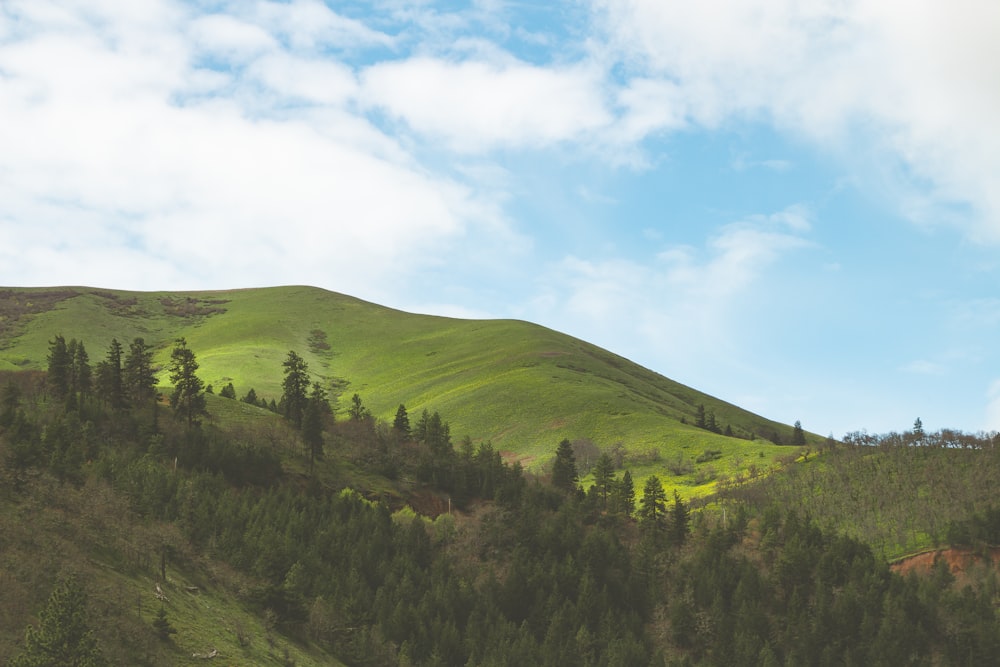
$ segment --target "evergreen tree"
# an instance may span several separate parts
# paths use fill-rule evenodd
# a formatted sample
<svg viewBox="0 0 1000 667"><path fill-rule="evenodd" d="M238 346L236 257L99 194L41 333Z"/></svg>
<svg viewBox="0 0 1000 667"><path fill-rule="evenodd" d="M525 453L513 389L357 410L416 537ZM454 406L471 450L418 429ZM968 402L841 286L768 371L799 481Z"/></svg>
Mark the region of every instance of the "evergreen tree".
<svg viewBox="0 0 1000 667"><path fill-rule="evenodd" d="M131 343L123 364L123 382L126 393L133 404L138 405L152 401L155 397L156 378L153 367L153 349L145 343L144 338L138 337Z"/></svg>
<svg viewBox="0 0 1000 667"><path fill-rule="evenodd" d="M704 427L705 429L715 433L718 433L720 429L717 424L715 416L714 411L707 411L705 418L705 423Z"/></svg>
<svg viewBox="0 0 1000 667"><path fill-rule="evenodd" d="M802 446L806 444L805 435L800 421L796 421L793 428L792 445L797 446Z"/></svg>
<svg viewBox="0 0 1000 667"><path fill-rule="evenodd" d="M352 397L351 407L349 409L349 416L352 421L362 421L370 415L369 411L364 407L362 400L359 394L355 393Z"/></svg>
<svg viewBox="0 0 1000 667"><path fill-rule="evenodd" d="M283 390L281 402L286 418L297 426L301 425L308 399L307 394L310 384L307 364L295 351L289 351L287 358L283 364L285 377L282 384Z"/></svg>
<svg viewBox="0 0 1000 667"><path fill-rule="evenodd" d="M644 526L660 527L662 524L666 509L666 496L661 482L657 476L651 475L645 483L639 511L640 520Z"/></svg>
<svg viewBox="0 0 1000 667"><path fill-rule="evenodd" d="M604 509L606 509L608 504L608 496L614 484L614 466L610 455L606 453L602 453L595 466L593 473L595 486L602 499Z"/></svg>
<svg viewBox="0 0 1000 667"><path fill-rule="evenodd" d="M243 403L244 402L251 405L258 405L258 398L256 392L254 388L250 388L246 395L241 399Z"/></svg>
<svg viewBox="0 0 1000 667"><path fill-rule="evenodd" d="M69 394L72 365L72 359L69 353L66 341L62 335L57 335L49 343L48 365L46 383L55 398L62 400Z"/></svg>
<svg viewBox="0 0 1000 667"><path fill-rule="evenodd" d="M98 364L96 381L99 397L107 403L112 409L122 409L126 404L122 366L122 345L113 337L104 361Z"/></svg>
<svg viewBox="0 0 1000 667"><path fill-rule="evenodd" d="M232 399L236 399L236 393L235 388L230 381L220 392L220 397Z"/></svg>
<svg viewBox="0 0 1000 667"><path fill-rule="evenodd" d="M393 424L393 428L401 435L405 438L410 438L410 426L408 414L404 404L400 404L396 413Z"/></svg>
<svg viewBox="0 0 1000 667"><path fill-rule="evenodd" d="M618 498L618 510L626 516L631 517L635 509L635 492L634 483L630 471L626 470L621 479L616 486L616 490Z"/></svg>
<svg viewBox="0 0 1000 667"><path fill-rule="evenodd" d="M169 367L170 379L174 386L170 401L177 417L186 419L189 427L195 425L198 416L207 414L205 397L203 393L204 385L202 380L195 374L199 367L194 354L188 347L185 338L180 338L175 341L175 346L171 354L171 361Z"/></svg>
<svg viewBox="0 0 1000 667"><path fill-rule="evenodd" d="M176 630L170 623L165 608L161 605L154 620L153 619L152 625L160 639L165 641L169 639L171 634L176 634Z"/></svg>
<svg viewBox="0 0 1000 667"><path fill-rule="evenodd" d="M78 393L81 398L89 396L92 389L92 370L89 361L89 356L85 348L83 341L76 342L72 359L72 378L74 391Z"/></svg>
<svg viewBox="0 0 1000 667"><path fill-rule="evenodd" d="M312 470L315 461L322 458L324 445L323 430L323 415L329 412L329 406L326 399L326 393L319 383L314 383L303 417L302 428L303 440L310 459L310 470Z"/></svg>
<svg viewBox="0 0 1000 667"><path fill-rule="evenodd" d="M571 443L568 439L563 439L558 446L552 469L552 485L566 491L571 491L575 490L577 484L578 478L575 456Z"/></svg>
<svg viewBox="0 0 1000 667"><path fill-rule="evenodd" d="M689 532L689 508L680 497L678 492L675 489L673 493L674 499L671 511L670 542L676 546L681 546L685 541Z"/></svg>
<svg viewBox="0 0 1000 667"><path fill-rule="evenodd" d="M24 651L10 662L10 667L98 667L106 664L89 624L86 606L86 593L73 577L60 582L53 591L45 607L39 614L39 624L37 628L29 625L26 630Z"/></svg>
<svg viewBox="0 0 1000 667"><path fill-rule="evenodd" d="M704 404L699 404L697 407L696 418L695 425L699 428L706 429L706 414Z"/></svg>

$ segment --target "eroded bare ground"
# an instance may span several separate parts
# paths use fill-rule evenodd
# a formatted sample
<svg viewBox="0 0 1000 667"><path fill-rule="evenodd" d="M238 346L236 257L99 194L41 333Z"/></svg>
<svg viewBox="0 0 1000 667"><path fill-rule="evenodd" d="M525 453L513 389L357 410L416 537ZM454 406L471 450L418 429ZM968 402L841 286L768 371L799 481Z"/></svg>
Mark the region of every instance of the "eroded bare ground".
<svg viewBox="0 0 1000 667"><path fill-rule="evenodd" d="M911 572L921 575L928 574L939 560L946 562L957 583L962 584L968 572L975 567L979 566L992 567L1000 572L1000 547L989 547L979 549L957 548L949 548L926 552L905 558L892 564L890 569L904 576Z"/></svg>
<svg viewBox="0 0 1000 667"><path fill-rule="evenodd" d="M80 292L66 289L19 291L9 290L0 290L0 348L6 346L12 338L17 335L19 328L33 315L49 311L62 301L78 296Z"/></svg>

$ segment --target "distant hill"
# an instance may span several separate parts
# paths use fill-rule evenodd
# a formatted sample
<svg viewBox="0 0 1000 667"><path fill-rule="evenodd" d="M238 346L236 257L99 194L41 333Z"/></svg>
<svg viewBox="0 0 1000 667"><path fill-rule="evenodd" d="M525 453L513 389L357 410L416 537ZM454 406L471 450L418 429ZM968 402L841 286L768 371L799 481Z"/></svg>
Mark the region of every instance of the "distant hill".
<svg viewBox="0 0 1000 667"><path fill-rule="evenodd" d="M467 434L475 441L489 440L530 467L548 460L560 439L589 439L602 449L621 442L635 469L660 470L670 461L697 464L685 472L690 487L712 479L694 478L706 460L716 460L709 476L743 471L757 459L772 460L783 452L768 441L791 442L792 428L690 388L589 343L528 322L509 320L465 320L406 313L314 287L295 286L206 292L135 292L74 287L50 288L0 288L0 370L45 369L48 341L58 334L84 341L93 363L103 358L113 336L125 345L138 335L157 348L156 362L165 365L174 339L183 336L197 356L202 379L218 391L231 381L240 397L253 387L259 397L280 399L283 361L290 349L304 357L314 378L325 384L344 410L356 392L376 417L391 420L399 404L405 404L413 420L425 409L442 413L456 442ZM714 419L720 432L729 429L736 437L727 437L696 427L700 405Z"/></svg>

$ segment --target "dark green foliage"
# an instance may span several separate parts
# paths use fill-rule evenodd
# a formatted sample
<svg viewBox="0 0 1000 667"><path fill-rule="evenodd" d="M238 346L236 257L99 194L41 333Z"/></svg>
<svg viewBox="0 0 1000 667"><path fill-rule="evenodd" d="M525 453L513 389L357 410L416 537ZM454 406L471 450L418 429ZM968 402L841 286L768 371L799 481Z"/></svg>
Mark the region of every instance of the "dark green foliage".
<svg viewBox="0 0 1000 667"><path fill-rule="evenodd" d="M69 393L70 387L70 379L72 368L72 358L69 353L65 339L62 335L56 335L49 345L47 379L47 385L55 399L64 400Z"/></svg>
<svg viewBox="0 0 1000 667"><path fill-rule="evenodd" d="M409 438L411 434L408 414L404 404L400 404L395 415L393 423L393 427L403 438Z"/></svg>
<svg viewBox="0 0 1000 667"><path fill-rule="evenodd" d="M564 439L559 443L556 453L552 469L552 483L554 487L567 491L572 491L577 487L578 475L576 465L576 461L572 446L568 439Z"/></svg>
<svg viewBox="0 0 1000 667"><path fill-rule="evenodd" d="M85 590L73 577L58 582L45 607L39 614L38 626L30 625L26 628L24 650L9 663L10 667L95 667L106 664L89 624L86 605L87 597Z"/></svg>
<svg viewBox="0 0 1000 667"><path fill-rule="evenodd" d="M672 544L679 547L684 544L689 532L690 517L689 516L689 509L675 489L673 495L673 502L670 513L670 518L669 537Z"/></svg>
<svg viewBox="0 0 1000 667"><path fill-rule="evenodd" d="M797 420L794 424L791 444L794 446L804 446L806 443L805 435L800 421Z"/></svg>
<svg viewBox="0 0 1000 667"><path fill-rule="evenodd" d="M156 376L153 366L153 349L145 343L144 338L138 337L133 340L125 357L122 372L122 379L125 392L129 400L135 405L147 404L155 399Z"/></svg>
<svg viewBox="0 0 1000 667"><path fill-rule="evenodd" d="M645 482L642 499L640 500L639 517L643 527L660 528L665 526L666 504L666 498L662 483L657 476L651 475Z"/></svg>
<svg viewBox="0 0 1000 667"><path fill-rule="evenodd" d="M108 350L105 360L98 363L96 371L96 385L98 397L112 408L116 410L124 408L127 403L122 365L122 347L117 338L113 338Z"/></svg>
<svg viewBox="0 0 1000 667"><path fill-rule="evenodd" d="M194 354L188 347L185 338L180 338L175 342L175 346L171 354L171 360L169 368L170 379L174 386L170 399L170 403L177 417L186 420L189 427L196 424L200 416L206 415L206 400L203 393L204 385L196 373L199 367Z"/></svg>
<svg viewBox="0 0 1000 667"><path fill-rule="evenodd" d="M365 407L359 394L354 393L351 400L351 405L348 412L349 418L353 421L360 422L370 417L371 415L370 411Z"/></svg>
<svg viewBox="0 0 1000 667"><path fill-rule="evenodd" d="M607 508L608 502L608 497L614 485L614 466L611 458L609 454L603 453L598 460L594 468L593 473L595 486L602 501L602 507Z"/></svg>
<svg viewBox="0 0 1000 667"><path fill-rule="evenodd" d="M635 509L635 492L634 483L630 471L626 470L623 474L622 478L613 484L612 489L612 509L622 514L627 517L631 517Z"/></svg>
<svg viewBox="0 0 1000 667"><path fill-rule="evenodd" d="M258 398L256 392L254 388L250 388L245 396L240 400L243 402L252 405L258 405Z"/></svg>
<svg viewBox="0 0 1000 667"><path fill-rule="evenodd" d="M305 411L302 422L302 437L309 457L311 469L317 459L321 459L323 455L324 440L323 433L323 420L325 415L329 414L330 410L326 397L326 393L319 383L314 383Z"/></svg>
<svg viewBox="0 0 1000 667"><path fill-rule="evenodd" d="M236 400L236 391L231 381L220 391L219 396L221 397Z"/></svg>
<svg viewBox="0 0 1000 667"><path fill-rule="evenodd" d="M970 518L959 521L951 521L946 530L946 540L950 545L967 547L976 546L989 546L1000 545L1000 507L994 506L975 513Z"/></svg>
<svg viewBox="0 0 1000 667"><path fill-rule="evenodd" d="M157 635L160 639L165 641L169 639L171 635L176 634L177 630L170 624L165 608L161 605L157 612L156 616L152 622L152 626Z"/></svg>
<svg viewBox="0 0 1000 667"><path fill-rule="evenodd" d="M283 391L281 402L284 416L297 427L301 426L308 398L307 393L310 386L308 371L308 365L295 351L289 351L287 358L283 363L284 377L282 385Z"/></svg>
<svg viewBox="0 0 1000 667"><path fill-rule="evenodd" d="M232 437L211 422L198 430L170 424L152 435L128 409L109 411L93 402L88 410L34 403L15 389L0 395L0 446L7 464L36 467L59 480L103 484L142 522L172 531L184 557L220 561L239 576L242 597L253 610L270 618L272 630L324 648L348 664L545 665L690 665L990 664L1000 649L1000 632L992 584L956 590L946 569L923 579L897 577L867 545L818 527L815 522L760 500L755 507L721 499L727 513L691 509L675 492L671 506L657 477L648 479L639 512L640 530L630 519L636 495L630 472L615 480L612 456L595 457L595 484L588 496L578 493L573 445L565 441L572 470L563 486L538 484L517 465L507 465L491 442L463 437L456 452L447 421L425 410L410 439L370 417L338 423L331 418L322 388L314 383L302 415L302 441L320 438L312 479L283 474L278 452L300 457L291 447L253 446L254 432ZM366 479L394 469L392 506L339 488L341 468L358 468ZM407 495L474 510L455 531L455 517L401 519L391 513ZM1000 524L994 502L948 530L976 545L993 540ZM955 452L948 448L941 455L966 454L974 471L995 454L984 450ZM349 462L318 463L326 437ZM151 629L166 640L171 634L165 607L160 609ZM906 453L931 475L936 459L921 451ZM142 630L153 638L147 613Z"/></svg>
<svg viewBox="0 0 1000 667"><path fill-rule="evenodd" d="M92 370L89 361L89 356L82 341L72 339L68 348L72 360L70 380L70 393L81 400L87 398L92 392Z"/></svg>

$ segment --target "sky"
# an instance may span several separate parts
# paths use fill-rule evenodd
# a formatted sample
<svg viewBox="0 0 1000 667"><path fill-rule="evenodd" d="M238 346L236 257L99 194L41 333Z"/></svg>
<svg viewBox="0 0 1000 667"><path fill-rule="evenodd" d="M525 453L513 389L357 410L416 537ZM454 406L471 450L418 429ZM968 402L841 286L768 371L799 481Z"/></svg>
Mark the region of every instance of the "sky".
<svg viewBox="0 0 1000 667"><path fill-rule="evenodd" d="M673 379L763 415L824 435L923 428L1000 429L1000 25L1000 4L991 0L631 0L408 2L97 0L0 0L0 286L80 285L137 290L186 290L309 284L412 312L532 321L600 345Z"/></svg>

